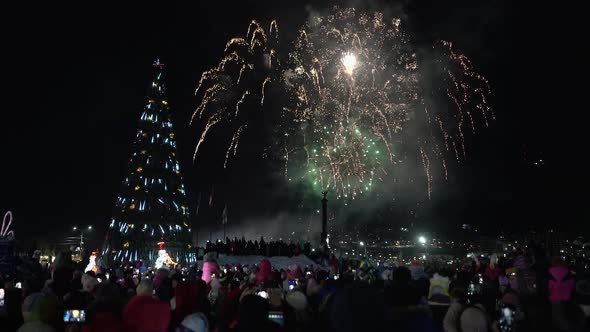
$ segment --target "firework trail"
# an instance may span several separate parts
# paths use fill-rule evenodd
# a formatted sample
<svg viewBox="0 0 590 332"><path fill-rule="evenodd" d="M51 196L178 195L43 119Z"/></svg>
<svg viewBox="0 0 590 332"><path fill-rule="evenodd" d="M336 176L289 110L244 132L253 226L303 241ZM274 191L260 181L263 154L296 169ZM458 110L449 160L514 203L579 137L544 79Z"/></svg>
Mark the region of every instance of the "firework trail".
<svg viewBox="0 0 590 332"><path fill-rule="evenodd" d="M259 110L264 106L265 93L272 80L273 72L278 69L279 62L274 48L278 43L278 26L276 21L271 22L268 35L258 22L252 20L244 38L232 38L226 44L222 60L217 66L203 73L194 94L201 100L192 116L189 125L196 126L201 133L193 154L193 162L197 159L203 144L207 144L208 138L218 127L214 145L225 148L225 156L222 167L227 168L230 160L237 155L240 138L248 129L248 123L252 121L253 116L250 111L256 111L255 103L260 105Z"/></svg>

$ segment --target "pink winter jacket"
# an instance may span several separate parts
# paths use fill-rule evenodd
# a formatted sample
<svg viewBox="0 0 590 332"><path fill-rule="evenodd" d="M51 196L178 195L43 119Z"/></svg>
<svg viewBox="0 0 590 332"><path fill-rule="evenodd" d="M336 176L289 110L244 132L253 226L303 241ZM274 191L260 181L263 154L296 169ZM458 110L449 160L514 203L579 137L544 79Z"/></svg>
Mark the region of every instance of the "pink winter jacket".
<svg viewBox="0 0 590 332"><path fill-rule="evenodd" d="M207 283L208 285L211 280L211 275L213 274L217 274L219 271L217 263L213 262L209 262L207 261L203 263L203 273L201 279Z"/></svg>
<svg viewBox="0 0 590 332"><path fill-rule="evenodd" d="M549 269L549 272L553 279L549 281L548 287L550 296L549 297L551 303L554 304L570 300L573 291L575 287L575 281L570 278L566 278L569 272L568 268L564 266L554 266Z"/></svg>
<svg viewBox="0 0 590 332"><path fill-rule="evenodd" d="M258 273L256 275L256 280L257 284L261 284L270 279L271 277L272 267L270 261L266 259L263 259L260 264Z"/></svg>

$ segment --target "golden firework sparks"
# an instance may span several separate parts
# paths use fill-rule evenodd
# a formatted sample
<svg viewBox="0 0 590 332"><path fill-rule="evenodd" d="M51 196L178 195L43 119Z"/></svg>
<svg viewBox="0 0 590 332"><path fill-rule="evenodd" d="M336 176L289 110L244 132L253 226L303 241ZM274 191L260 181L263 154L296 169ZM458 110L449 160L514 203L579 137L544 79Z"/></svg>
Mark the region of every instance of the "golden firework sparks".
<svg viewBox="0 0 590 332"><path fill-rule="evenodd" d="M356 57L353 53L349 52L344 54L341 60L342 64L344 67L344 72L348 75L352 76L354 71L357 66L357 59Z"/></svg>

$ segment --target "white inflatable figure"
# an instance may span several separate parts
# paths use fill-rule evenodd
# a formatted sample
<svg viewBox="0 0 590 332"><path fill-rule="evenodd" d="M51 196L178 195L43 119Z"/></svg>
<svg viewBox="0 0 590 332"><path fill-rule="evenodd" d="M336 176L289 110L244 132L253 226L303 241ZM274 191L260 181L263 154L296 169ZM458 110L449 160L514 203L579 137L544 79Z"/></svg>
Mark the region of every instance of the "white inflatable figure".
<svg viewBox="0 0 590 332"><path fill-rule="evenodd" d="M92 252L89 258L89 262L84 271L85 273L91 271L95 272L97 271L96 260L96 252Z"/></svg>
<svg viewBox="0 0 590 332"><path fill-rule="evenodd" d="M155 264L156 269L164 268L167 269L171 266L176 267L177 263L174 261L172 259L168 254L164 248L164 242L159 242L156 244L158 244L160 248L158 252L158 257Z"/></svg>
<svg viewBox="0 0 590 332"><path fill-rule="evenodd" d="M160 249L158 252L158 257L155 264L156 269L164 268L168 268L167 264L166 266L167 256L168 256L165 249Z"/></svg>
<svg viewBox="0 0 590 332"><path fill-rule="evenodd" d="M167 259L165 258L168 256L165 249L164 250L164 246L165 242L161 241L156 244L159 246L158 257L156 260L155 264L155 268L158 269L163 268L167 268L166 263Z"/></svg>

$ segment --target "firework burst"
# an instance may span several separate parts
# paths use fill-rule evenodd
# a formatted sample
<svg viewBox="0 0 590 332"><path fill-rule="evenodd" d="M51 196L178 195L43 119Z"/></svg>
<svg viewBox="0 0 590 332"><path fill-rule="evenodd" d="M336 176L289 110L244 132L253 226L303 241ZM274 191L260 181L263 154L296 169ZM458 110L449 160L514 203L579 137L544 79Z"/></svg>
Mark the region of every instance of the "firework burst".
<svg viewBox="0 0 590 332"><path fill-rule="evenodd" d="M453 50L451 43L441 42L435 46L437 53L436 63L444 74L440 82L448 86L445 93L455 105L451 115L438 109L427 112L433 95L426 87L415 47L403 29L399 19L385 19L381 13L357 14L355 10L335 8L330 15L315 18L301 29L289 58L290 68L287 82L294 97L290 112L296 115L296 122L303 124L300 128L306 154L303 174L318 190L333 190L340 197L354 199L357 195L372 189L376 181L385 181L388 174L395 171L394 166L407 158L399 152L411 138L423 165L427 183L427 193L431 192L435 176L435 163L440 164L441 174L446 177L447 168L446 151L451 151L457 160L465 156L464 128L468 127L475 132L474 112L480 112L486 123L493 116L485 98L489 91L487 80L477 73L467 58ZM419 133L408 128L417 126L412 122L424 120L428 122L427 130ZM439 146L441 136L445 148Z"/></svg>
<svg viewBox="0 0 590 332"><path fill-rule="evenodd" d="M202 147L216 129L224 134L217 135L213 144L224 149L223 167L227 168L239 151L238 147L243 136L262 119L271 136L262 157L271 156L281 161L284 176L290 181L302 181L318 193L327 189L346 201L395 178L396 166L408 160L408 151L413 149L413 155L422 164L428 196L437 181L446 179L450 161L459 162L466 158L465 132L474 133L480 122L487 126L494 115L487 102L490 91L487 80L477 72L469 59L455 50L450 42L442 41L435 44L428 59L423 59L404 30L400 19L387 19L380 13L358 13L353 9L334 8L329 15L314 18L303 26L294 42L288 45L288 52L279 49L278 25L274 20L267 31L255 20L250 24L244 37L231 39L226 45L223 58L217 66L203 73L196 92L200 102L191 119L191 124L197 126L200 133L194 153L195 161ZM268 122L264 114L269 114L274 118ZM446 102L439 102L442 95Z"/></svg>

